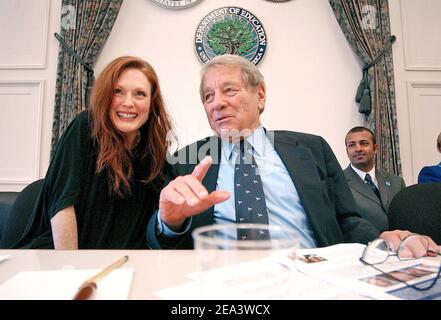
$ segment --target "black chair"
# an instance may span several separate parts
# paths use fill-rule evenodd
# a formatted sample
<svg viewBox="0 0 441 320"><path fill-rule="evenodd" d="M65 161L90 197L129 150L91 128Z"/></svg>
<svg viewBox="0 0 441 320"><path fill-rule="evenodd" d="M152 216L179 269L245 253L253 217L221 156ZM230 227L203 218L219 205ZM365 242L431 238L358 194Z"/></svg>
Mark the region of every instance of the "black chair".
<svg viewBox="0 0 441 320"><path fill-rule="evenodd" d="M0 239L1 239L3 232L3 230L9 215L9 212L13 204L19 193L20 192L0 192Z"/></svg>
<svg viewBox="0 0 441 320"><path fill-rule="evenodd" d="M4 226L2 235L0 241L0 248L9 248L19 240L23 234L39 194L45 179L40 179L30 184L19 193L14 203L9 211L8 217Z"/></svg>
<svg viewBox="0 0 441 320"><path fill-rule="evenodd" d="M420 184L412 185L400 191L393 199L390 205L388 213L389 225L390 230L400 229L430 236L437 244L441 244L441 183L429 183L425 184Z"/></svg>

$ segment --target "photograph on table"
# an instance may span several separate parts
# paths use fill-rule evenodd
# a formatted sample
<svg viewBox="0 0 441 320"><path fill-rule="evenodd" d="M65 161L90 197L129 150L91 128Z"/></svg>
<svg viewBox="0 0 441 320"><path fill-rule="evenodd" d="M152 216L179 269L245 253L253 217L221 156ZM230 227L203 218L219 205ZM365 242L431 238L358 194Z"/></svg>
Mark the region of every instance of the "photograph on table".
<svg viewBox="0 0 441 320"><path fill-rule="evenodd" d="M310 263L315 263L325 261L327 261L328 260L324 258L315 254L306 254L304 255L299 255L298 258L299 259L304 262L309 264Z"/></svg>

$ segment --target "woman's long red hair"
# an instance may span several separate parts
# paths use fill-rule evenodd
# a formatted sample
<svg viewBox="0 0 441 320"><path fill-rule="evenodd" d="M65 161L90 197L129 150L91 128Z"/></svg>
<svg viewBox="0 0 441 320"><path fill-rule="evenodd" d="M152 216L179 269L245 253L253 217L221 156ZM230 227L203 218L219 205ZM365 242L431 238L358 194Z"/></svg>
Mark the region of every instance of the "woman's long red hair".
<svg viewBox="0 0 441 320"><path fill-rule="evenodd" d="M148 120L140 129L141 141L146 141L140 157L150 162L150 170L146 173L145 182L150 183L160 176L166 159L166 153L170 143L167 139L167 134L172 128L171 122L165 108L157 76L151 65L139 58L130 56L124 56L113 60L102 72L97 79L92 90L91 101L92 129L92 136L98 144L98 154L96 168L98 173L107 168L109 173L109 189L119 195L123 195L122 189L130 190L130 180L133 175L133 170L130 150L125 147L126 141L124 135L116 129L110 117L109 111L111 106L115 83L123 71L127 69L136 69L141 71L147 78L151 85L151 105Z"/></svg>

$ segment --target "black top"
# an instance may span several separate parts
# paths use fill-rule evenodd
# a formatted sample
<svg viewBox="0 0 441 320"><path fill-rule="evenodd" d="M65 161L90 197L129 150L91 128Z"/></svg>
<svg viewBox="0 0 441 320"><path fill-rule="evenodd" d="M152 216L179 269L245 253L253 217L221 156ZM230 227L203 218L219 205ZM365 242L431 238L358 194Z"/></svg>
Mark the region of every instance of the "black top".
<svg viewBox="0 0 441 320"><path fill-rule="evenodd" d="M50 219L62 210L74 204L78 230L78 244L80 249L121 249L138 249L147 248L145 233L147 222L158 204L161 185L157 180L154 184L145 184L142 180L146 178L149 168L149 159L140 159L139 152L145 145L145 137L142 138L139 144L133 151L132 162L134 174L130 182L131 188L131 195L126 191L124 196L120 197L114 193L109 191L107 169L96 174L97 146L91 136L91 122L89 112L85 111L81 113L73 120L60 140L47 172L43 186L22 239L14 247L47 248L53 248L53 244Z"/></svg>

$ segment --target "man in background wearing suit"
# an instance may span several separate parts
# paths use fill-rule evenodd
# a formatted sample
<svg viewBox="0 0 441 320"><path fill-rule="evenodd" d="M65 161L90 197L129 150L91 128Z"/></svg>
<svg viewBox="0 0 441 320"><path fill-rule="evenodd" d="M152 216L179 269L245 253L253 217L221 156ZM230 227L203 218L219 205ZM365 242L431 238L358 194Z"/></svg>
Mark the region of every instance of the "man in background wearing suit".
<svg viewBox="0 0 441 320"><path fill-rule="evenodd" d="M350 164L344 171L345 176L359 209L359 213L379 230L384 231L389 229L387 214L388 209L392 199L399 191L406 187L403 179L396 175L375 169L374 160L378 148L375 137L372 131L364 127L359 126L350 129L345 138L346 149Z"/></svg>
<svg viewBox="0 0 441 320"><path fill-rule="evenodd" d="M261 125L260 114L264 111L266 99L266 88L263 77L257 68L243 57L232 55L222 55L211 60L203 67L200 88L201 99L210 125L216 135L196 142L182 149L170 160L174 161L172 180L160 193L159 211L150 219L147 231L147 240L150 248L193 248L192 230L201 226L220 223L260 223L280 226L297 232L301 248L327 246L343 242L355 242L366 243L381 235L395 248L409 232L405 231L393 231L380 233L370 222L360 216L340 166L331 149L324 139L318 136L296 132L267 130ZM257 239L260 235L243 235L238 238L244 240Z"/></svg>

